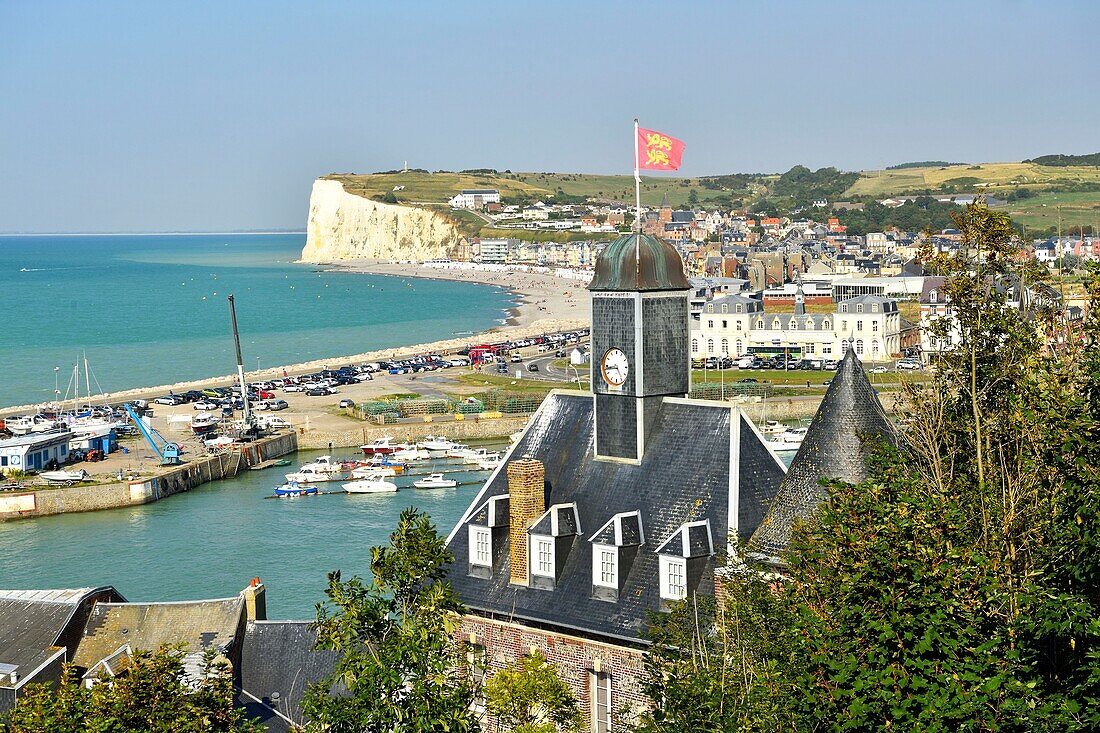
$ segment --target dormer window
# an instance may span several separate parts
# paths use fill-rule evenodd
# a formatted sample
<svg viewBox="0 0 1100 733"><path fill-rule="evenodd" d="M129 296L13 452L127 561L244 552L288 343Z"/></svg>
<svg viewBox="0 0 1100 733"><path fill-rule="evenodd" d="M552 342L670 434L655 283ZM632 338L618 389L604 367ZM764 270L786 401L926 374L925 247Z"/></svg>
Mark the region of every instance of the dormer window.
<svg viewBox="0 0 1100 733"><path fill-rule="evenodd" d="M840 306L840 311L844 313L848 313L848 307L845 303Z"/></svg>
<svg viewBox="0 0 1100 733"><path fill-rule="evenodd" d="M738 313L742 313L744 308L743 304L738 304L736 307L736 312Z"/></svg>
<svg viewBox="0 0 1100 733"><path fill-rule="evenodd" d="M856 307L856 312L859 313L863 313L863 305L861 304L857 304Z"/></svg>
<svg viewBox="0 0 1100 733"><path fill-rule="evenodd" d="M468 573L475 577L488 578L492 577L494 566L499 566L502 560L503 542L508 533L509 520L508 516L509 498L508 493L489 498L468 520Z"/></svg>
<svg viewBox="0 0 1100 733"><path fill-rule="evenodd" d="M581 533L578 509L575 503L553 505L529 527L530 587L548 590L553 590L575 541L573 540Z"/></svg>
<svg viewBox="0 0 1100 733"><path fill-rule="evenodd" d="M684 523L658 547L660 596L663 601L677 601L683 599L698 586L708 559L714 554L712 537L709 520Z"/></svg>
<svg viewBox="0 0 1100 733"><path fill-rule="evenodd" d="M728 313L728 305L724 303L721 307L721 312L724 313Z"/></svg>
<svg viewBox="0 0 1100 733"><path fill-rule="evenodd" d="M933 303L937 303L938 295L937 290L934 289L929 291L929 302Z"/></svg>
<svg viewBox="0 0 1100 733"><path fill-rule="evenodd" d="M639 548L644 542L644 534L639 512L635 511L615 515L592 536L592 575L593 597L600 600L616 602L623 587L624 580L628 575Z"/></svg>

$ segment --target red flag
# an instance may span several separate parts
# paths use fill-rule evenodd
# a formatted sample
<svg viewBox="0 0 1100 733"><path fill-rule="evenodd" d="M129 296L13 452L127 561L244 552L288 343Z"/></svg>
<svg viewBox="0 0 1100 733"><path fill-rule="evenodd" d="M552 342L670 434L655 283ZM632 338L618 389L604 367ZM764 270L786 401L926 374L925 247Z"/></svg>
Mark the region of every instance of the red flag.
<svg viewBox="0 0 1100 733"><path fill-rule="evenodd" d="M671 171L679 169L683 152L685 145L682 141L659 132L638 127L637 138L637 154L638 168L646 170L658 170Z"/></svg>

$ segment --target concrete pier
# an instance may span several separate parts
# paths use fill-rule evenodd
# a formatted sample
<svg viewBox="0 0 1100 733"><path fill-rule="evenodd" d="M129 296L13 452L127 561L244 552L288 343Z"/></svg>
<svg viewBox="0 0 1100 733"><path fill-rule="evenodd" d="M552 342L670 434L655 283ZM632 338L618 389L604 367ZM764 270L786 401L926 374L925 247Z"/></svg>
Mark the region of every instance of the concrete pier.
<svg viewBox="0 0 1100 733"><path fill-rule="evenodd" d="M0 494L0 521L46 516L64 513L94 511L150 503L175 494L184 492L202 484L235 476L252 465L296 451L298 447L297 436L291 432L284 432L258 440L225 453L192 459L179 466L165 467L152 476L129 481L60 488L46 488L27 491Z"/></svg>

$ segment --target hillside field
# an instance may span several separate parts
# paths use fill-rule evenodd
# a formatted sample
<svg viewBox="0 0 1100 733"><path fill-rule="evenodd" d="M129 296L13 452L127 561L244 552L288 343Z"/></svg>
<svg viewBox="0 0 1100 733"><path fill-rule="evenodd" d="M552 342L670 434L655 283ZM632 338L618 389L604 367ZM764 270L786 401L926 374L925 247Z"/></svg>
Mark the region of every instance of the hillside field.
<svg viewBox="0 0 1100 733"><path fill-rule="evenodd" d="M1092 225L1095 231L1100 225L1100 192L1081 192L1079 193L1038 193L1030 198L1007 203L997 208L1008 213L1013 219L1031 229L1044 230L1058 225L1060 212L1063 231L1079 225Z"/></svg>
<svg viewBox="0 0 1100 733"><path fill-rule="evenodd" d="M845 192L845 196L869 195L883 197L939 188L943 184L957 183L968 191L978 186L988 186L994 195L998 188L1014 188L1022 186L1036 188L1056 184L1066 184L1086 182L1100 182L1100 167L1092 166L1053 167L1026 163L982 163L971 165L962 164L944 167L910 168L904 169L860 172L860 178Z"/></svg>

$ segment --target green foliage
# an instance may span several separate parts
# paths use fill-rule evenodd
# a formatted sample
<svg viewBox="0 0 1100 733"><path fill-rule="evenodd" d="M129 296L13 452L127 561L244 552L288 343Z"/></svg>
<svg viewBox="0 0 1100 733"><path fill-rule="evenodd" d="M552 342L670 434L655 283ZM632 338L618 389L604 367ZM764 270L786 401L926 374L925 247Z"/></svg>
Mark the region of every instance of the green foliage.
<svg viewBox="0 0 1100 733"><path fill-rule="evenodd" d="M539 652L519 660L492 676L485 684L486 707L502 729L522 733L556 733L560 731L580 731L583 723L578 701L556 671Z"/></svg>
<svg viewBox="0 0 1100 733"><path fill-rule="evenodd" d="M928 380L908 387L900 446L874 445L868 480L859 485L829 484L829 499L811 520L796 527L785 556L784 580L769 589L769 576L742 571L727 586L729 601L715 613L678 609L655 625L654 647L647 655L647 688L665 702L644 724L645 730L794 731L928 731L1019 732L1090 731L1100 729L1100 322L1100 268L1090 267L1089 293L1094 305L1080 340L1065 341L1065 325L1057 309L1035 301L1023 312L1009 305L1016 282L1035 283L1045 272L1016 258L1015 232L1008 217L977 203L955 216L964 244L956 256L921 253L928 269L948 276L945 293L957 320L955 346L943 355Z"/></svg>
<svg viewBox="0 0 1100 733"><path fill-rule="evenodd" d="M1095 154L1075 155L1055 154L1042 156L1022 162L1050 166L1060 167L1071 166L1100 166L1100 153L1093 153Z"/></svg>
<svg viewBox="0 0 1100 733"><path fill-rule="evenodd" d="M259 733L264 727L243 717L243 711L234 705L232 676L227 663L214 660L213 651L205 657L202 676L196 681L186 680L182 662L183 652L178 648L166 647L156 652L136 652L131 665L125 672L88 689L82 685L72 666L67 665L56 688L46 684L30 684L5 723L0 723L0 731L11 733L142 733L149 731L171 731L185 733Z"/></svg>
<svg viewBox="0 0 1100 733"><path fill-rule="evenodd" d="M773 195L788 197L799 203L808 203L814 199L821 198L837 198L859 178L859 174L854 172L843 172L831 167L823 168L813 171L798 164L779 177L772 187Z"/></svg>
<svg viewBox="0 0 1100 733"><path fill-rule="evenodd" d="M917 161L887 166L884 170L899 170L912 168L945 167L963 165L962 163L952 163L944 161Z"/></svg>
<svg viewBox="0 0 1100 733"><path fill-rule="evenodd" d="M444 731L455 733L479 731L478 721L469 709L475 693L472 680L454 673L464 662L453 636L461 606L450 584L444 580L447 567L454 559L428 517L414 508L404 510L388 547L372 547L373 584L367 585L357 576L344 583L338 570L330 574L326 602L317 606L318 648L341 652L334 675L310 687L302 703L311 730L339 733L368 730L401 733Z"/></svg>
<svg viewBox="0 0 1100 733"><path fill-rule="evenodd" d="M958 212L959 207L953 203L939 202L930 197L919 197L898 207L886 207L875 201L867 203L862 210L852 209L833 212L842 224L848 227L848 233L862 235L868 232L883 231L890 227L896 227L904 231L939 231L954 226L952 215Z"/></svg>

